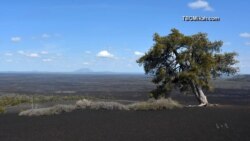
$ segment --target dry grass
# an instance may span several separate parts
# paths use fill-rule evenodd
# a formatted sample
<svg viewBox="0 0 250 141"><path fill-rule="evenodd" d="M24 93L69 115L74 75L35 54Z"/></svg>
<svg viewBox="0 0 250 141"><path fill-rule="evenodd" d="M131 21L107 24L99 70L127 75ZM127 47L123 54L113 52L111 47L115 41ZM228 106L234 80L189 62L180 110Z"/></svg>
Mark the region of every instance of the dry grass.
<svg viewBox="0 0 250 141"><path fill-rule="evenodd" d="M75 106L73 105L54 105L56 106L46 108L32 109L28 109L30 110L23 111L19 113L19 116L35 116L48 115L52 115L59 114L63 112L70 112L74 110L75 110Z"/></svg>
<svg viewBox="0 0 250 141"><path fill-rule="evenodd" d="M170 98L168 99L160 99L156 100L152 99L144 102L139 102L129 105L128 106L129 109L134 110L159 110L166 109L181 108L182 106L182 105L178 103L179 102L173 100Z"/></svg>
<svg viewBox="0 0 250 141"><path fill-rule="evenodd" d="M0 114L4 113L5 112L5 108L1 106L0 107Z"/></svg>
<svg viewBox="0 0 250 141"><path fill-rule="evenodd" d="M167 109L180 108L183 106L182 105L175 101L171 99L167 99L151 100L143 102L137 102L132 104L126 105L116 102L95 101L92 101L85 99L81 99L83 100L78 100L75 105L56 105L52 107L36 109L30 109L19 113L20 116L33 116L50 115L59 114L63 112L70 112L74 110L79 109L104 110L158 110Z"/></svg>
<svg viewBox="0 0 250 141"><path fill-rule="evenodd" d="M0 106L4 106L2 107L9 106L13 106L23 103L29 103L31 101L29 97L24 95L10 95L6 96L0 96Z"/></svg>
<svg viewBox="0 0 250 141"><path fill-rule="evenodd" d="M22 95L24 96L20 95L9 95L7 96L0 96L0 113L4 113L5 112L5 108L8 106L13 106L18 105L24 103L28 103L30 102L30 98L26 96Z"/></svg>
<svg viewBox="0 0 250 141"><path fill-rule="evenodd" d="M81 109L92 109L96 110L100 109L109 110L128 110L127 106L119 103L117 102L109 102L99 101L95 101L95 102L84 99L82 100L80 100L76 102L76 106Z"/></svg>
<svg viewBox="0 0 250 141"><path fill-rule="evenodd" d="M92 101L85 99L81 99L83 100L79 100L76 102L76 106L79 108L83 109L87 108L91 105Z"/></svg>
<svg viewBox="0 0 250 141"><path fill-rule="evenodd" d="M58 95L52 96L34 95L22 95L14 94L10 94L8 95L4 95L0 96L0 113L4 113L5 112L5 108L9 106L15 106L17 105L26 103L31 104L36 104L50 102L69 101L73 100L77 100L85 98L85 96L79 96L75 95L71 96L56 96ZM87 97L90 99L94 99L95 98Z"/></svg>

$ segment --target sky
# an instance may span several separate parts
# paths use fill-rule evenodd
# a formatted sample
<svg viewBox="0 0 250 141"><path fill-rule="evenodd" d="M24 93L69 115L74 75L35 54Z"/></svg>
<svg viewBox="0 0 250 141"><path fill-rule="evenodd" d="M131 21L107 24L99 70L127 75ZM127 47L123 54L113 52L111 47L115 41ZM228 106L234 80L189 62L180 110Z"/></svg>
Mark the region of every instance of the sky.
<svg viewBox="0 0 250 141"><path fill-rule="evenodd" d="M84 68L88 68L97 71L105 71L120 72L139 73L143 73L143 68L136 63L136 60L151 48L154 43L152 39L154 33L165 35L169 34L172 28L176 28L186 35L191 35L200 32L206 32L211 41L220 40L224 42L222 49L223 52L228 52L235 51L240 55L236 58L241 62L237 65L240 69L239 73L246 74L250 73L250 14L249 1L227 0L145 0L138 1L132 0L121 1L113 0L21 0L1 0L0 5L0 71L36 71L59 72L69 72ZM221 21L210 21L188 22L183 20L183 16L196 16L219 17Z"/></svg>

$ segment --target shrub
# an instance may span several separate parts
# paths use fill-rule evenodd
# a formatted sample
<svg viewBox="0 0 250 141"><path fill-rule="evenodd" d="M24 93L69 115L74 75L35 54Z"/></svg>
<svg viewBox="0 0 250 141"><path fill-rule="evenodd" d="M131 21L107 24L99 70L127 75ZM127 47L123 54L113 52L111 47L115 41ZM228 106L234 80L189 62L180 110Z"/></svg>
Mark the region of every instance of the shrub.
<svg viewBox="0 0 250 141"><path fill-rule="evenodd" d="M63 112L70 112L76 109L88 109L97 110L101 109L108 110L160 110L164 109L181 108L182 106L177 102L171 99L167 99L151 100L144 102L139 102L132 104L128 105L124 105L120 103L114 102L96 101L92 101L85 99L81 99L83 100L78 100L75 105L56 105L52 107L36 109L30 109L19 113L20 116L33 116L50 115L59 114Z"/></svg>
<svg viewBox="0 0 250 141"><path fill-rule="evenodd" d="M5 108L1 106L0 107L0 114L5 112Z"/></svg>
<svg viewBox="0 0 250 141"><path fill-rule="evenodd" d="M11 95L7 96L1 96L0 99L0 106L4 106L2 107L9 106L13 106L23 103L28 103L30 102L30 98L28 96L14 95Z"/></svg>
<svg viewBox="0 0 250 141"><path fill-rule="evenodd" d="M79 100L76 102L76 106L79 108L84 109L90 107L90 106L92 102L86 99L81 99L83 100Z"/></svg>
<svg viewBox="0 0 250 141"><path fill-rule="evenodd" d="M97 101L95 102L84 99L80 100L76 102L76 106L81 109L92 109L96 110L100 109L111 110L128 110L127 106L116 102L111 102Z"/></svg>
<svg viewBox="0 0 250 141"><path fill-rule="evenodd" d="M125 105L115 102L93 102L90 107L90 109L94 109L96 110L100 109L111 110L128 110L128 109Z"/></svg>
<svg viewBox="0 0 250 141"><path fill-rule="evenodd" d="M145 102L139 102L132 104L128 105L128 108L132 110L159 110L166 109L181 108L182 106L182 105L178 103L179 102L173 100L169 98L170 99L162 99L164 98L156 100L152 99Z"/></svg>
<svg viewBox="0 0 250 141"><path fill-rule="evenodd" d="M70 112L74 110L75 110L75 106L73 105L54 105L56 106L46 108L32 109L28 109L30 110L23 111L19 113L19 116L34 116L49 115L59 114L63 112Z"/></svg>

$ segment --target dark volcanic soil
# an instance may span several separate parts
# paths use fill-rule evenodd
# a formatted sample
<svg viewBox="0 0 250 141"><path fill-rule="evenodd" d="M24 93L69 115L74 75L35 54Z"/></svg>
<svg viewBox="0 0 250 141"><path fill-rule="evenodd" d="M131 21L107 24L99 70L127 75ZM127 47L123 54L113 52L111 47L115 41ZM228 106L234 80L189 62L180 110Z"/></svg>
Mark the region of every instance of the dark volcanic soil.
<svg viewBox="0 0 250 141"><path fill-rule="evenodd" d="M98 111L92 110L78 111L51 116L31 117L21 117L14 113L9 113L0 115L0 141L189 141L250 141L250 77L249 81L233 80L222 80L214 81L215 91L210 93L206 92L209 102L221 105L232 105L226 106L199 108L198 107L158 111ZM146 100L149 92L154 88L149 78L142 75L94 75L49 74L0 74L0 95L17 94L34 95L82 95L123 100ZM191 104L197 104L193 95L181 95L174 91L172 98L186 105Z"/></svg>
<svg viewBox="0 0 250 141"><path fill-rule="evenodd" d="M77 111L70 113L65 113L60 115L35 117L19 117L15 114L0 115L0 141L97 141L167 141L250 141L250 109L241 107L216 107L210 108L206 108L189 108L158 111L87 111Z"/></svg>

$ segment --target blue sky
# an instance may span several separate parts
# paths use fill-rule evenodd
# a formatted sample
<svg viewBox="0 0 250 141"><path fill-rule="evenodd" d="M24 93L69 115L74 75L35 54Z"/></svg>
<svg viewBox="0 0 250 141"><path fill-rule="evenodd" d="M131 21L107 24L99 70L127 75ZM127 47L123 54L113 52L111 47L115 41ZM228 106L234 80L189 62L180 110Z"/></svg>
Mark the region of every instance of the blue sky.
<svg viewBox="0 0 250 141"><path fill-rule="evenodd" d="M220 40L224 41L223 51L235 51L239 53L239 61L240 73L250 73L250 36L249 1L227 0L167 0L145 0L141 1L129 0L124 1L110 0L27 0L23 1L17 0L1 0L0 5L0 71L38 71L67 72L76 70L82 68L89 68L96 71L135 72L143 72L143 68L139 67L136 63L136 59L153 45L152 35L156 32L162 35L168 34L171 28L176 28L185 34L189 35L199 32L206 32L211 40ZM205 16L210 17L214 16L222 18L220 22L184 22L182 16Z"/></svg>

